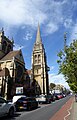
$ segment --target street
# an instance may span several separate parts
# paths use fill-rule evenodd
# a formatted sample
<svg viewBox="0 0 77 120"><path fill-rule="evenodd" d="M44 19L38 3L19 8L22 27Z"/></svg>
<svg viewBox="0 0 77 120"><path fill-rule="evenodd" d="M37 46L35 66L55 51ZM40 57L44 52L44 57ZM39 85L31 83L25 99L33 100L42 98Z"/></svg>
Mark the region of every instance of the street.
<svg viewBox="0 0 77 120"><path fill-rule="evenodd" d="M57 111L69 100L70 96L68 96L62 99L58 100L55 100L57 101L50 103L52 104L44 104L38 105L40 106L36 109L30 111L26 111L16 112L13 118L3 117L2 120L26 120L24 119L29 120L49 120L49 119L53 117L51 116L54 116Z"/></svg>

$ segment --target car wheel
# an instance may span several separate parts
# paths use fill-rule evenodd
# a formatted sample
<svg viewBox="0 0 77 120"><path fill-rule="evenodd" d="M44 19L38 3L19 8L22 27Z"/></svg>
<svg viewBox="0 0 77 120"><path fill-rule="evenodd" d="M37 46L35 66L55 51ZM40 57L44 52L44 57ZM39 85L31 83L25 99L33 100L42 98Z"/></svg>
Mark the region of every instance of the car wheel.
<svg viewBox="0 0 77 120"><path fill-rule="evenodd" d="M19 112L21 110L18 108L16 108L16 111Z"/></svg>
<svg viewBox="0 0 77 120"><path fill-rule="evenodd" d="M36 108L38 108L38 104L37 102Z"/></svg>
<svg viewBox="0 0 77 120"><path fill-rule="evenodd" d="M14 114L14 108L10 108L8 115L10 117L12 117Z"/></svg>

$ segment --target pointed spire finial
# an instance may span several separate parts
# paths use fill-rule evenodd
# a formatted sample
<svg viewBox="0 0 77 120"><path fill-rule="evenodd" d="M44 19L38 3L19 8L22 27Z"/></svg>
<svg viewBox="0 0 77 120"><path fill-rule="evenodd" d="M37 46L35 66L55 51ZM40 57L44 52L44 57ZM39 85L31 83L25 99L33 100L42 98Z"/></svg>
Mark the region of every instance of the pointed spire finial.
<svg viewBox="0 0 77 120"><path fill-rule="evenodd" d="M41 43L41 39L40 30L39 22L38 25L38 26L36 38L36 44Z"/></svg>

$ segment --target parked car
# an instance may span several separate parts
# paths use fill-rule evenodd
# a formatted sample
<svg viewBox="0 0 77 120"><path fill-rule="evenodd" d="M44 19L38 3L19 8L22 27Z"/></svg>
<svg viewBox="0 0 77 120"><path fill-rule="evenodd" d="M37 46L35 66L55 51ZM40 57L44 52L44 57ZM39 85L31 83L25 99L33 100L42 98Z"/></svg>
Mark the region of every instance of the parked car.
<svg viewBox="0 0 77 120"><path fill-rule="evenodd" d="M51 103L51 96L50 95L46 95L42 94L43 95L36 96L36 101L38 101L38 103Z"/></svg>
<svg viewBox="0 0 77 120"><path fill-rule="evenodd" d="M22 97L27 97L24 95L17 95L13 96L12 102L15 103L18 99Z"/></svg>
<svg viewBox="0 0 77 120"><path fill-rule="evenodd" d="M15 111L15 107L13 103L5 100L3 97L0 97L0 117L7 115L10 117L12 117L13 116Z"/></svg>
<svg viewBox="0 0 77 120"><path fill-rule="evenodd" d="M66 94L62 93L63 97L66 97Z"/></svg>
<svg viewBox="0 0 77 120"><path fill-rule="evenodd" d="M50 99L51 102L54 102L56 99L55 95L51 94L49 95L48 95Z"/></svg>
<svg viewBox="0 0 77 120"><path fill-rule="evenodd" d="M38 103L35 98L31 97L22 97L20 98L16 101L15 106L17 111L22 110L30 110L34 108L37 108L38 107Z"/></svg>
<svg viewBox="0 0 77 120"><path fill-rule="evenodd" d="M63 98L63 97L62 93L56 93L54 94L56 99L57 100L58 100L62 98Z"/></svg>

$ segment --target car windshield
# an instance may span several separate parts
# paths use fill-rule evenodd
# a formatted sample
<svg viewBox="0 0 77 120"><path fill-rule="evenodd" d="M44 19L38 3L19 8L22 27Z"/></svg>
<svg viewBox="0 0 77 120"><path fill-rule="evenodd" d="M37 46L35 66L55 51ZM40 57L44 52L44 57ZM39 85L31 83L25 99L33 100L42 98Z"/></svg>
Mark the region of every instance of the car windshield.
<svg viewBox="0 0 77 120"><path fill-rule="evenodd" d="M35 100L35 98L27 97L22 97L17 100L19 101L30 101Z"/></svg>
<svg viewBox="0 0 77 120"><path fill-rule="evenodd" d="M55 95L62 95L59 93L55 93Z"/></svg>
<svg viewBox="0 0 77 120"><path fill-rule="evenodd" d="M25 100L29 100L25 97L22 97L17 100L23 100L21 101Z"/></svg>

